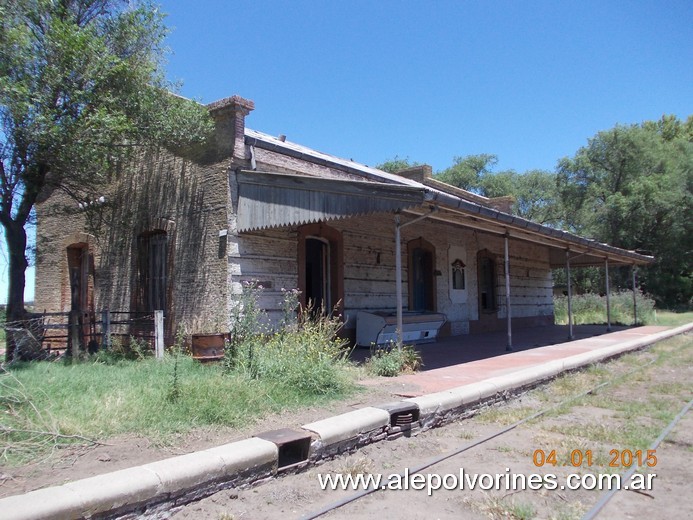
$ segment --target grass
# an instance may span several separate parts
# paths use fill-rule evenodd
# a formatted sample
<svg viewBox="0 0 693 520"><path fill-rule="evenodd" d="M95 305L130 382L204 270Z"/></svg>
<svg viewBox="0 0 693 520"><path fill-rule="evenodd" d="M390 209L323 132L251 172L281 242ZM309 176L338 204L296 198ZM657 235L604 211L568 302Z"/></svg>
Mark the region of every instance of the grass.
<svg viewBox="0 0 693 520"><path fill-rule="evenodd" d="M230 373L221 365L203 365L183 355L176 362L178 397L171 399L172 378L176 361L172 355L163 360L120 361L116 364L90 362L68 365L58 362L48 362L19 364L0 375L0 430L0 438L5 446L3 462L12 464L25 462L53 446L51 442L26 450L29 439L22 433L11 433L6 429L43 432L47 434L78 435L97 440L120 434L145 435L159 442L166 442L169 436L196 428L225 426L232 427L247 426L269 413L306 406L347 395L353 391L354 386L344 385L332 388L332 392L315 393L305 388L269 380L249 377L243 373Z"/></svg>
<svg viewBox="0 0 693 520"><path fill-rule="evenodd" d="M606 324L606 296L592 293L574 295L571 299L571 309L573 317L573 323L577 325L588 324ZM633 291L619 291L610 294L611 324L633 325L634 321L633 316ZM636 295L637 311L637 321L641 324L650 324L654 322L654 300L638 291ZM563 325L568 324L567 296L554 296L554 303L555 323Z"/></svg>
<svg viewBox="0 0 693 520"><path fill-rule="evenodd" d="M654 319L652 324L664 326L672 326L674 327L684 325L693 322L693 311L682 312L678 312L666 310L659 310L655 309L654 315Z"/></svg>
<svg viewBox="0 0 693 520"><path fill-rule="evenodd" d="M375 376L393 377L403 373L413 373L420 369L422 365L420 354L412 346L404 345L400 350L394 345L390 345L385 348L372 349L372 354L366 363L366 370Z"/></svg>
<svg viewBox="0 0 693 520"><path fill-rule="evenodd" d="M640 292L636 293L638 324L669 326L675 327L693 322L693 311L681 312L666 310L655 309L654 300ZM573 316L574 324L606 324L606 297L591 293L575 295L571 298L571 309ZM611 294L610 300L612 324L633 325L633 291L619 291ZM555 296L554 301L555 322L560 325L568 324L567 307L567 296Z"/></svg>
<svg viewBox="0 0 693 520"><path fill-rule="evenodd" d="M510 499L487 496L484 501L474 501L468 498L464 500L466 503L485 517L495 520L530 520L536 517L536 510L531 503L519 502Z"/></svg>
<svg viewBox="0 0 693 520"><path fill-rule="evenodd" d="M223 364L202 365L182 353L186 335L180 330L171 353L162 360L152 359L148 347L132 339L127 345L114 341L111 348L79 362L14 363L7 369L0 368L0 439L5 447L0 453L0 460L12 464L30 460L66 441L91 439L98 440L120 434L146 435L155 442L165 443L169 436L199 428L226 427L238 428L248 426L269 413L304 407L349 395L356 389L354 371L347 360L343 342L336 334L341 324L338 319L310 312L292 313L279 331L271 331L261 326L262 314L257 305L259 290L250 284L241 295L244 312L237 315L234 342L227 345ZM295 300L297 294L289 292L289 296Z"/></svg>

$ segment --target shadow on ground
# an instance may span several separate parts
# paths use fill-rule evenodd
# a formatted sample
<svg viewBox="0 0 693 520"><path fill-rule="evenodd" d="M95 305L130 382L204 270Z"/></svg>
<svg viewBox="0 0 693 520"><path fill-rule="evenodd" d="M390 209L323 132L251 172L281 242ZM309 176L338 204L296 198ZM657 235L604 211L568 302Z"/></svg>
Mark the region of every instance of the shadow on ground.
<svg viewBox="0 0 693 520"><path fill-rule="evenodd" d="M434 343L420 344L415 346L416 350L421 354L423 365L422 371L430 370L494 357L507 354L507 332L503 331L443 338ZM568 326L553 325L515 330L512 336L513 352L569 342L569 331ZM581 325L573 327L573 339L578 340L597 336L608 333L605 325ZM370 348L358 347L353 350L350 356L352 360L361 363L371 356ZM611 332L626 330L633 327L621 326L612 326Z"/></svg>

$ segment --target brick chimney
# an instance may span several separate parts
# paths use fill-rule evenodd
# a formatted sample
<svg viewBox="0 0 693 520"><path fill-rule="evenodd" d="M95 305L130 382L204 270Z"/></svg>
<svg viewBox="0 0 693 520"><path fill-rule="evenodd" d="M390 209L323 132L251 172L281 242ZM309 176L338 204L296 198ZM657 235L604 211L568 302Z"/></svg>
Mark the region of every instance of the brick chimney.
<svg viewBox="0 0 693 520"><path fill-rule="evenodd" d="M424 183L425 179L430 179L432 176L432 167L426 164L422 164L397 171L396 174L410 179L419 182Z"/></svg>
<svg viewBox="0 0 693 520"><path fill-rule="evenodd" d="M227 156L243 160L247 159L246 157L244 141L245 117L255 108L253 101L236 95L207 104L207 107L215 123L216 149L218 155L222 157Z"/></svg>

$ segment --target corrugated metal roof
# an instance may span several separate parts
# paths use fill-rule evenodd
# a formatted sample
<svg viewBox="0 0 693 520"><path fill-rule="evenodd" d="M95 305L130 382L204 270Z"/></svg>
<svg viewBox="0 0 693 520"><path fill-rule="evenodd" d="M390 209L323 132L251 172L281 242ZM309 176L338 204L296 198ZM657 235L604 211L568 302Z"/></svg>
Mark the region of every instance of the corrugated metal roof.
<svg viewBox="0 0 693 520"><path fill-rule="evenodd" d="M373 183L378 183L382 186L391 186L396 185L424 190L426 194L425 199L443 208L449 208L461 213L492 222L509 230L513 229L541 235L554 244L553 247L560 249L570 249L577 252L591 251L590 258L609 257L624 263L648 264L655 258L605 244L567 232L536 223L498 210L489 206L460 196L452 190L448 191L423 184L412 179L382 171L353 161L332 156L292 142L284 141L264 133L246 128L245 133L246 144L263 148L315 163L338 168L362 176ZM325 179L305 177L313 184ZM584 265L596 265L592 262Z"/></svg>
<svg viewBox="0 0 693 520"><path fill-rule="evenodd" d="M425 190L421 188L380 183L360 181L331 179L285 174L251 171L239 171L237 175L239 194L237 218L237 228L239 232L332 220L373 213L395 211L422 205L425 197Z"/></svg>
<svg viewBox="0 0 693 520"><path fill-rule="evenodd" d="M281 153L308 160L315 163L338 166L359 173L368 180L390 184L396 184L420 188L424 188L424 185L416 181L394 174L389 173L354 161L341 158L328 154L288 141L283 141L273 136L246 128L245 130L246 144L262 147L268 149L275 149Z"/></svg>

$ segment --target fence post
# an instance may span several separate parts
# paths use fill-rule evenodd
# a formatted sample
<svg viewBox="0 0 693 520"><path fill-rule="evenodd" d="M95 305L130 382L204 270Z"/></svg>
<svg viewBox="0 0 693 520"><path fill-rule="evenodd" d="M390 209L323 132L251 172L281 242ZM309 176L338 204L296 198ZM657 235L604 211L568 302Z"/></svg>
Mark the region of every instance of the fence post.
<svg viewBox="0 0 693 520"><path fill-rule="evenodd" d="M157 359L163 359L164 351L164 310L155 310L154 313L155 351L155 355Z"/></svg>
<svg viewBox="0 0 693 520"><path fill-rule="evenodd" d="M110 350L111 346L110 316L110 312L107 308L102 311L102 342L103 348Z"/></svg>
<svg viewBox="0 0 693 520"><path fill-rule="evenodd" d="M73 310L69 312L68 325L68 347L67 351L72 358L76 360L81 359L82 349L80 333L81 329L81 313L77 310Z"/></svg>

